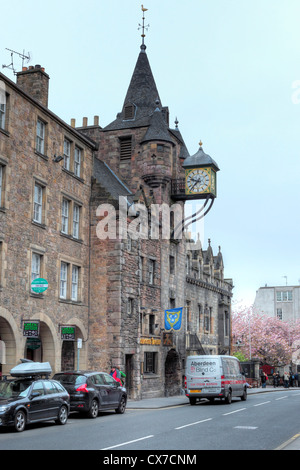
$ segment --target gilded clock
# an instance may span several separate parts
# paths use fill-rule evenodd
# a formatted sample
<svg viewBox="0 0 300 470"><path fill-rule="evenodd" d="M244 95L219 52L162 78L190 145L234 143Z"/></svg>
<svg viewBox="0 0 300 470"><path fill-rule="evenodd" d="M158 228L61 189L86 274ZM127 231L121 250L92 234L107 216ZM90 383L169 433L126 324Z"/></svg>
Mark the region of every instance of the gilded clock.
<svg viewBox="0 0 300 470"><path fill-rule="evenodd" d="M210 184L210 175L207 169L193 169L189 171L188 170L186 177L186 188L189 193L194 194L202 193L206 191Z"/></svg>

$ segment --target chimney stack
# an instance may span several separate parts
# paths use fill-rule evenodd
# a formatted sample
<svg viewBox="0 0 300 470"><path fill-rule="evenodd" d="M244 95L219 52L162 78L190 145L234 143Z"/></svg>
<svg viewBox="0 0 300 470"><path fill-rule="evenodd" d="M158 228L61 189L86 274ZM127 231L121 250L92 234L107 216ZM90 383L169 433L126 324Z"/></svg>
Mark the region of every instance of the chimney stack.
<svg viewBox="0 0 300 470"><path fill-rule="evenodd" d="M45 69L38 65L34 65L36 66L23 67L21 72L17 72L17 84L22 90L33 98L39 101L43 106L48 107L49 75L45 73Z"/></svg>

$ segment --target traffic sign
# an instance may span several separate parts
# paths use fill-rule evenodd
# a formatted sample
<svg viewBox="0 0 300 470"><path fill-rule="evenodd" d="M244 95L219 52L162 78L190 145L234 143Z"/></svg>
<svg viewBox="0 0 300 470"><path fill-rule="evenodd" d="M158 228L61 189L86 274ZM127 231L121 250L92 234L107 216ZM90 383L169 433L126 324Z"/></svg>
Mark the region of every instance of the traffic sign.
<svg viewBox="0 0 300 470"><path fill-rule="evenodd" d="M38 293L42 293L48 289L48 281L42 278L38 278L34 280L33 280L31 284L31 288L33 292Z"/></svg>

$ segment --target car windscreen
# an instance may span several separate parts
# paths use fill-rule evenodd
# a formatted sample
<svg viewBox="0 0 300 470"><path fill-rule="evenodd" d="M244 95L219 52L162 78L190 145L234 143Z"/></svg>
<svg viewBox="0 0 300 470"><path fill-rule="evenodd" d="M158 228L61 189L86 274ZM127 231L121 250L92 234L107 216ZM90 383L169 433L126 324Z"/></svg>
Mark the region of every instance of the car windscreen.
<svg viewBox="0 0 300 470"><path fill-rule="evenodd" d="M53 378L54 380L58 381L63 385L73 385L75 386L80 385L86 382L86 377L82 375L74 374L70 373L70 374L65 373L67 374L55 374Z"/></svg>
<svg viewBox="0 0 300 470"><path fill-rule="evenodd" d="M31 386L32 382L32 380L26 380L18 381L20 380L16 380L14 381L4 382L0 382L0 398L4 398L7 399L12 398L25 397L27 396Z"/></svg>

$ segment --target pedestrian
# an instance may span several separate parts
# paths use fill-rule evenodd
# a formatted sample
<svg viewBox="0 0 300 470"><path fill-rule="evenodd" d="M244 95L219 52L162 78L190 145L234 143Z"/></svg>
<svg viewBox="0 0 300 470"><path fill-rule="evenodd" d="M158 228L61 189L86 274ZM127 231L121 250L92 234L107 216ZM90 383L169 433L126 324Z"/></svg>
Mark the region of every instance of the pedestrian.
<svg viewBox="0 0 300 470"><path fill-rule="evenodd" d="M266 383L268 379L267 374L264 372L262 372L261 380L262 384L262 388L266 388Z"/></svg>
<svg viewBox="0 0 300 470"><path fill-rule="evenodd" d="M126 374L122 371L120 369L119 373L120 371L120 378L123 386L124 386L126 377Z"/></svg>
<svg viewBox="0 0 300 470"><path fill-rule="evenodd" d="M285 388L289 388L289 377L290 377L288 372L284 372L284 377L283 375L284 382L284 386Z"/></svg>
<svg viewBox="0 0 300 470"><path fill-rule="evenodd" d="M278 372L274 372L273 377L273 384L274 388L279 386L279 376Z"/></svg>
<svg viewBox="0 0 300 470"><path fill-rule="evenodd" d="M295 387L298 387L298 381L299 377L297 371L295 374Z"/></svg>
<svg viewBox="0 0 300 470"><path fill-rule="evenodd" d="M120 372L114 365L111 369L110 375L121 385L123 385L120 377Z"/></svg>

